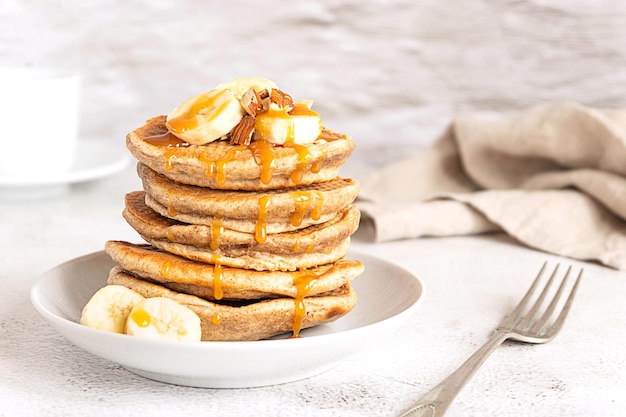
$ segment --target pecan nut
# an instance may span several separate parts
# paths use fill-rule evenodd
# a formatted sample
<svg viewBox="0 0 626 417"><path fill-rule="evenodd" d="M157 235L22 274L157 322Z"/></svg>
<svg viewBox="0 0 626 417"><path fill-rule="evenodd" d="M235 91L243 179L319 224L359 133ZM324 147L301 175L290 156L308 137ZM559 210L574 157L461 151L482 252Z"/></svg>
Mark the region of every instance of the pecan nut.
<svg viewBox="0 0 626 417"><path fill-rule="evenodd" d="M282 108L293 108L293 100L291 96L278 89L272 89L269 97L271 102L276 104Z"/></svg>
<svg viewBox="0 0 626 417"><path fill-rule="evenodd" d="M239 123L234 127L230 133L230 144L233 145L246 145L246 146L250 144L255 127L255 118L250 115L245 115Z"/></svg>
<svg viewBox="0 0 626 417"><path fill-rule="evenodd" d="M251 116L255 116L263 110L263 106L262 99L258 92L254 88L250 88L243 94L240 101L241 105L246 112Z"/></svg>

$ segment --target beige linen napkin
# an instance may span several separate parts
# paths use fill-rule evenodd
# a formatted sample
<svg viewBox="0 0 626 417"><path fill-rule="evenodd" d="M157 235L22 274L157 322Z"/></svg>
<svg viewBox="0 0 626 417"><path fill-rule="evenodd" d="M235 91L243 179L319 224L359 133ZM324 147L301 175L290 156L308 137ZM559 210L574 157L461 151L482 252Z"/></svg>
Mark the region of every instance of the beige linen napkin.
<svg viewBox="0 0 626 417"><path fill-rule="evenodd" d="M445 133L430 147L413 157L374 172L362 180L358 204L363 214L364 224L373 223L375 240L379 241L426 236L443 236L475 234L502 230L528 246L552 253L583 260L595 260L617 269L626 269L626 110L610 110L590 108L574 103L552 103L531 108L513 115L469 115L456 117Z"/></svg>

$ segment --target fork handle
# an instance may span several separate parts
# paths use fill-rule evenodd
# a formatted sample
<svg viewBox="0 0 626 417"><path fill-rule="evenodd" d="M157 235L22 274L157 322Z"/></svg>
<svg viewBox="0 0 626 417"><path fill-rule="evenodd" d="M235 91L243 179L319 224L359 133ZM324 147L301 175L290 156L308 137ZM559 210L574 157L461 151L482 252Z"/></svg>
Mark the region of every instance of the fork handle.
<svg viewBox="0 0 626 417"><path fill-rule="evenodd" d="M491 353L509 337L509 333L501 330L497 330L486 343L482 346L451 374L445 379L432 389L403 413L398 417L439 417L443 415L456 396L467 382L475 373Z"/></svg>

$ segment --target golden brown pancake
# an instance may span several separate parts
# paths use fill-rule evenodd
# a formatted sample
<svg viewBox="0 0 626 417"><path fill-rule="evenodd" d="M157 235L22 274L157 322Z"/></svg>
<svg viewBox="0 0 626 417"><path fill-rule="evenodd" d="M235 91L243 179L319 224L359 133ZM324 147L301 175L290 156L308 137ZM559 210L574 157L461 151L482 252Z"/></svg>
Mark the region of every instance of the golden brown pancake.
<svg viewBox="0 0 626 417"><path fill-rule="evenodd" d="M170 290L160 285L137 278L117 268L110 275L107 283L126 286L146 297L168 297L190 308L201 318L202 341L237 341L265 339L277 335L334 321L348 313L356 305L357 297L351 286L347 284L327 295L308 297L301 300L292 298L278 298L261 300L250 303L238 303L222 304L205 300L195 296Z"/></svg>
<svg viewBox="0 0 626 417"><path fill-rule="evenodd" d="M329 253L323 252L304 256L296 254L292 255L268 254L260 253L255 255L259 257L254 260L254 256L242 254L240 257L225 257L222 261L238 267L242 269L246 269L255 266L254 270L285 271L295 270L291 267L298 264L310 263L312 267L324 264L324 259L329 259L333 261L341 258L347 254L349 249L350 239L348 238L334 246L329 248ZM150 242L157 248L192 260L208 263L214 263L216 255L205 249L196 247L191 245L186 245L165 241L155 241Z"/></svg>
<svg viewBox="0 0 626 417"><path fill-rule="evenodd" d="M348 206L328 222L290 232L268 235L262 244L256 241L254 234L235 231L214 225L199 225L183 223L160 215L145 204L143 192L133 192L126 195L123 216L132 227L148 242L157 247L185 256L192 252L191 259L200 259L211 262L213 255L218 255L222 264L233 267L261 270L293 270L312 267L336 261L346 255L349 238L358 228L360 216L358 209L354 206Z"/></svg>
<svg viewBox="0 0 626 417"><path fill-rule="evenodd" d="M361 274L364 268L360 261L342 259L334 263L302 271L287 272L246 270L197 262L155 249L148 245L140 245L119 241L108 241L105 246L106 252L120 267L138 277L158 283L168 288L210 300L221 299L229 300L236 299L250 299L284 297L295 297L299 295L298 281L309 280L306 296L312 296L331 291L344 285Z"/></svg>
<svg viewBox="0 0 626 417"><path fill-rule="evenodd" d="M285 146L275 146L258 140L249 146L231 145L228 141L220 140L204 145L189 145L169 133L165 125L165 116L158 116L147 121L145 125L135 130L127 135L126 143L129 150L139 161L176 182L219 189L240 190L260 190L292 187L296 186L329 181L337 177L340 166L347 160L354 149L355 143L349 136L324 129L320 137L314 143L304 146L293 145Z"/></svg>
<svg viewBox="0 0 626 417"><path fill-rule="evenodd" d="M224 228L250 233L255 233L261 225L268 234L289 231L328 221L355 200L359 190L359 184L354 180L339 177L324 183L305 185L287 189L256 191L228 191L181 184L168 179L143 164L139 163L137 169L146 193L146 204L162 215L187 223L212 225L218 218Z"/></svg>

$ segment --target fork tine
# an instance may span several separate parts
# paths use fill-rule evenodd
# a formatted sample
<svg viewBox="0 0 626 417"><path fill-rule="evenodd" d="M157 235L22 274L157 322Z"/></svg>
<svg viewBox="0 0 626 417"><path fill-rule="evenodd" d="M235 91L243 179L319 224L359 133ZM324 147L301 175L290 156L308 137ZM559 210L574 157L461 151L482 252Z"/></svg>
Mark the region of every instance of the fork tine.
<svg viewBox="0 0 626 417"><path fill-rule="evenodd" d="M552 273L548 281L544 286L542 291L537 298L535 302L531 308L524 317L515 327L527 331L531 324L536 321L536 317L546 297L552 286L557 273L560 266L560 264L557 264Z"/></svg>
<svg viewBox="0 0 626 417"><path fill-rule="evenodd" d="M566 272L556 293L555 293L551 302L541 317L530 329L531 332L538 332L542 330L550 317L553 315L558 303L561 298L566 285L568 281L569 275L571 271L571 266L569 266Z"/></svg>
<svg viewBox="0 0 626 417"><path fill-rule="evenodd" d="M581 269L566 301L559 315L554 322L548 331L552 335L556 335L559 331L563 324L567 316L571 306L584 270L581 267Z"/></svg>
<svg viewBox="0 0 626 417"><path fill-rule="evenodd" d="M541 277L547 264L547 260L542 266L540 270L528 291L520 301L513 311L508 315L500 325L499 328L506 328L511 329L522 317L522 313L530 301L539 283Z"/></svg>

